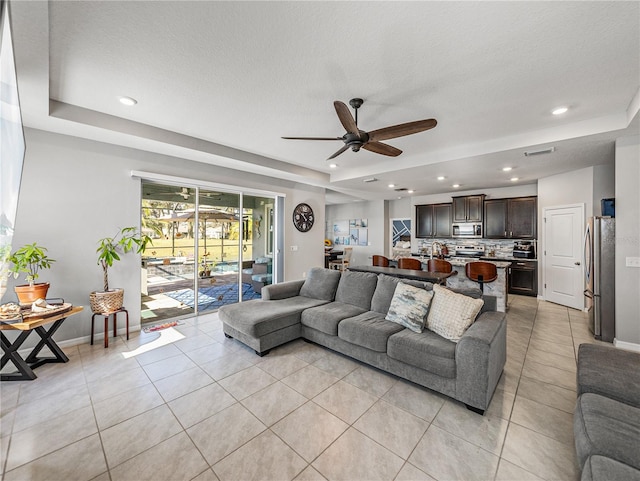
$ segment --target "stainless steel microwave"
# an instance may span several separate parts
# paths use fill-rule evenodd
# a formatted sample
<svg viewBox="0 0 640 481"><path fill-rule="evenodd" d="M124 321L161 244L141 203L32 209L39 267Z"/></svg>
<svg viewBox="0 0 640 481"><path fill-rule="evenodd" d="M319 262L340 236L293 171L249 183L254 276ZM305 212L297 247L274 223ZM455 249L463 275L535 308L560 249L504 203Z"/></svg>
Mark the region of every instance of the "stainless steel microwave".
<svg viewBox="0 0 640 481"><path fill-rule="evenodd" d="M482 223L453 223L452 226L452 237L457 238L482 238Z"/></svg>

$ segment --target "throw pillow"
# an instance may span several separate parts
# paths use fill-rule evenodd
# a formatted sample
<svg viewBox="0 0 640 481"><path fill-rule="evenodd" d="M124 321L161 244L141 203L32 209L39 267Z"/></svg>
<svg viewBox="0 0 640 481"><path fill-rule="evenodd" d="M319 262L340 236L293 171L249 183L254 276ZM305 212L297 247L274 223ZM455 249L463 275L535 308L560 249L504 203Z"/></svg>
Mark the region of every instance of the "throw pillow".
<svg viewBox="0 0 640 481"><path fill-rule="evenodd" d="M453 292L446 288L439 285L434 285L434 296L427 320L427 328L445 338L457 343L466 330L471 326L484 303L483 299L475 299L471 297Z"/></svg>
<svg viewBox="0 0 640 481"><path fill-rule="evenodd" d="M385 319L401 325L415 332L421 333L423 329L430 303L433 296L433 291L429 291L400 282L396 286L394 294L387 314Z"/></svg>
<svg viewBox="0 0 640 481"><path fill-rule="evenodd" d="M333 301L335 297L336 290L341 276L341 271L325 269L319 267L315 267L310 269L307 277L300 290L300 295L306 297L320 300Z"/></svg>

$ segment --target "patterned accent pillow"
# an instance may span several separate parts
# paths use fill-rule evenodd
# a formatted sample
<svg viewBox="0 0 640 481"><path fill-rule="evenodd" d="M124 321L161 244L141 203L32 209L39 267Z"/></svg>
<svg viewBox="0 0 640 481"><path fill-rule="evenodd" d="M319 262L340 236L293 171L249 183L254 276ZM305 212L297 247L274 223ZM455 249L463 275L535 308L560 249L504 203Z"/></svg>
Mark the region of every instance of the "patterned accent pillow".
<svg viewBox="0 0 640 481"><path fill-rule="evenodd" d="M425 321L433 295L433 291L429 291L400 282L396 286L394 293L388 312L385 319L399 324L413 331L420 333L423 331Z"/></svg>
<svg viewBox="0 0 640 481"><path fill-rule="evenodd" d="M427 320L427 328L445 338L457 343L466 330L471 326L482 307L484 303L484 299L477 299L461 294L456 293L444 287L438 285L434 285L434 297Z"/></svg>

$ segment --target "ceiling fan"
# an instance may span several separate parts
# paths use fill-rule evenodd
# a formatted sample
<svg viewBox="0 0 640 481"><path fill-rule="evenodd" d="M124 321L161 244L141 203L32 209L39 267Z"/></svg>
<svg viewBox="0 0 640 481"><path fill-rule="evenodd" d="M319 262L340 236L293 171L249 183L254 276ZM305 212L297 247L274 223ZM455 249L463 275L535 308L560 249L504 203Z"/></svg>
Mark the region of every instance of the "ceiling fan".
<svg viewBox="0 0 640 481"><path fill-rule="evenodd" d="M181 187L179 191L165 192L147 192L145 195L155 197L161 197L168 196L172 198L178 196L180 196L186 201L195 196L195 189L191 189L186 187ZM206 198L213 200L220 200L221 196L220 192L201 191L199 195L201 199Z"/></svg>
<svg viewBox="0 0 640 481"><path fill-rule="evenodd" d="M350 148L356 153L361 148L375 153L395 157L401 154L401 150L379 141L386 140L417 133L434 128L437 124L436 119L428 119L405 123L383 128L368 132L359 129L357 124L358 110L362 105L364 100L360 98L355 98L348 101L355 111L355 120L348 108L342 101L335 101L334 106L339 119L346 131L342 137L282 137L283 139L300 140L342 140L345 145L326 160L333 159Z"/></svg>

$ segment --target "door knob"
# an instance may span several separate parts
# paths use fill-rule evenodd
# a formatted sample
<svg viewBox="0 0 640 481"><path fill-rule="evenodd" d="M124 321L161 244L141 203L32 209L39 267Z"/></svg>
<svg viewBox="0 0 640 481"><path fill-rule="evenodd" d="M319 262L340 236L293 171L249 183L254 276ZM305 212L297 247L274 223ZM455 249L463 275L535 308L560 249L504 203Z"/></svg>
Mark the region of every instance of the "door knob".
<svg viewBox="0 0 640 481"><path fill-rule="evenodd" d="M575 263L574 261L574 265L578 266L582 264L578 261L576 261Z"/></svg>

